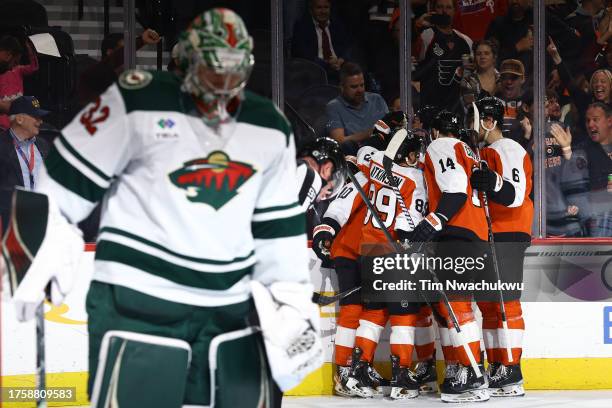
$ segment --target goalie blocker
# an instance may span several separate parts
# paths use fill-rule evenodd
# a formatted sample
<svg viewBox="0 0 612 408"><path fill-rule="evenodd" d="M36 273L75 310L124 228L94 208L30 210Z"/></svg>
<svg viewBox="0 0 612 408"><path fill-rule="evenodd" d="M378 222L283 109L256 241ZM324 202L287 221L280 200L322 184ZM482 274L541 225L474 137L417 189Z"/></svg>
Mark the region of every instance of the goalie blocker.
<svg viewBox="0 0 612 408"><path fill-rule="evenodd" d="M80 231L63 217L54 203L46 195L24 190L18 188L13 194L10 223L2 241L2 256L8 273L11 293L16 307L18 321L30 320L34 315L37 307L44 301L46 291L54 305L60 305L66 294L72 289L76 269L79 265L84 246Z"/></svg>

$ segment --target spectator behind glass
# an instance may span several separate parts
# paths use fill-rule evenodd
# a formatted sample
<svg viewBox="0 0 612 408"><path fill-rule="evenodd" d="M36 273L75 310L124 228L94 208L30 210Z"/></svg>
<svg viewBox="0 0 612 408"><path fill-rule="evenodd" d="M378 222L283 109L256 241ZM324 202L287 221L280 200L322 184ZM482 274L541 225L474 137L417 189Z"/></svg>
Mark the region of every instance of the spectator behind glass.
<svg viewBox="0 0 612 408"><path fill-rule="evenodd" d="M457 10L454 21L454 26L475 41L485 38L486 31L489 25L496 17L503 16L507 13L508 7L508 0L482 1L474 1L456 0Z"/></svg>
<svg viewBox="0 0 612 408"><path fill-rule="evenodd" d="M469 67L464 66L464 71L463 78L461 82L461 95L465 106L467 106L477 99L487 96L495 96L498 90L500 74L496 69L497 47L494 41L486 40L482 40L474 43L473 48L475 58L473 66L474 70Z"/></svg>
<svg viewBox="0 0 612 408"><path fill-rule="evenodd" d="M561 109L558 102L558 95L549 89L546 94L545 103L546 124L545 143L546 147L545 170L547 235L551 237L577 237L584 236L587 230L587 222L591 216L589 190L589 176L584 152L580 150L573 152L571 147L572 135L569 129L561 121ZM524 127L531 137L533 114L533 94L529 91L524 97L521 109L524 117L522 121Z"/></svg>
<svg viewBox="0 0 612 408"><path fill-rule="evenodd" d="M7 226L10 213L12 193L17 185L30 190L35 187L39 172L49 149L47 142L42 138L37 138L42 120L49 112L41 109L37 99L30 96L21 96L13 101L9 112L10 126L7 130L0 132L0 218L2 219L3 233Z"/></svg>
<svg viewBox="0 0 612 408"><path fill-rule="evenodd" d="M576 72L585 70L592 71L595 67L595 58L601 48L598 43L598 39L599 33L596 31L603 16L605 9L605 0L582 0L575 11L567 16L565 20L568 25L575 30L576 35L567 37L567 41L563 42L564 46L561 52Z"/></svg>
<svg viewBox="0 0 612 408"><path fill-rule="evenodd" d="M529 138L525 135L529 134L521 123L522 117L519 115L522 102L522 96L523 92L522 87L525 82L525 69L520 60L509 59L502 62L500 66L500 88L497 96L504 102L505 109L504 114L504 123L502 129L504 137L509 138L517 142L529 152Z"/></svg>
<svg viewBox="0 0 612 408"><path fill-rule="evenodd" d="M415 53L419 64L412 78L421 82L421 104L435 106L441 109L445 109L459 113L463 113L463 108L460 101L460 88L462 60L462 56L466 55L472 58L472 40L461 32L453 29L452 22L455 11L454 0L435 0L432 5L435 13L426 13L415 22L416 27L428 27L417 38Z"/></svg>
<svg viewBox="0 0 612 408"><path fill-rule="evenodd" d="M28 76L34 73L38 70L38 62L35 50L29 39L26 40L26 46L28 54L29 65L19 65L23 53L23 49L18 39L10 35L0 36L0 100L5 101L12 101L23 95L23 77ZM0 115L0 128L7 129L10 125L10 121L7 115Z"/></svg>
<svg viewBox="0 0 612 408"><path fill-rule="evenodd" d="M345 154L355 155L359 142L371 136L374 124L388 112L388 107L381 95L365 91L364 77L361 68L356 64L346 62L340 72L340 80L341 94L329 102L326 107L327 121L327 129L329 136L340 143Z"/></svg>
<svg viewBox="0 0 612 408"><path fill-rule="evenodd" d="M531 5L531 0L509 0L508 14L496 18L492 21L487 30L485 37L487 39L494 38L499 45L499 59L503 61L507 59L519 59L527 69L527 73L532 72L532 53L534 41L532 27L533 23Z"/></svg>
<svg viewBox="0 0 612 408"><path fill-rule="evenodd" d="M331 17L330 8L330 0L309 0L309 10L295 25L292 40L292 57L307 59L316 62L324 68L333 82L338 80L338 73L345 61L346 55L349 49L349 35L339 19Z"/></svg>
<svg viewBox="0 0 612 408"><path fill-rule="evenodd" d="M79 110L102 93L118 78L118 74L123 71L124 57L124 51L123 34L119 33L109 33L103 40L101 46L101 61L92 66L82 73L79 79L78 92L78 106ZM139 49L148 44L157 44L161 38L154 30L146 29L141 36L136 38L136 48Z"/></svg>
<svg viewBox="0 0 612 408"><path fill-rule="evenodd" d="M612 73L606 69L600 69L595 71L591 77L586 88L583 83L587 82L581 73L576 79L562 58L552 38L549 38L549 42L547 50L553 61L560 80L561 86L566 88L569 92L569 96L576 107L578 112L580 128L586 133L585 125L586 121L586 112L589 105L593 102L601 102L610 105L612 85Z"/></svg>
<svg viewBox="0 0 612 408"><path fill-rule="evenodd" d="M587 108L586 119L586 127L590 140L584 142L583 146L588 164L591 188L591 199L592 215L589 225L590 237L612 237L612 194L609 181L612 174L612 109L607 103L595 102Z"/></svg>

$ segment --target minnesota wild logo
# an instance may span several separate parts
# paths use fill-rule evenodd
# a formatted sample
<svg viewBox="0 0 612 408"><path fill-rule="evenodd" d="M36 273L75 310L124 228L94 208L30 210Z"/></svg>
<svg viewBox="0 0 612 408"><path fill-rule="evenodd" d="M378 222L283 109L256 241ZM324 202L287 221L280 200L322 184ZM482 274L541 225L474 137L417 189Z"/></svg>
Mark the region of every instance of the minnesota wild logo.
<svg viewBox="0 0 612 408"><path fill-rule="evenodd" d="M169 174L169 178L174 185L184 190L188 200L195 202L200 202L208 204L217 210L238 194L238 190L256 171L251 165L241 162L231 161L226 153L219 151L214 151L206 158L192 160L184 163L182 167Z"/></svg>

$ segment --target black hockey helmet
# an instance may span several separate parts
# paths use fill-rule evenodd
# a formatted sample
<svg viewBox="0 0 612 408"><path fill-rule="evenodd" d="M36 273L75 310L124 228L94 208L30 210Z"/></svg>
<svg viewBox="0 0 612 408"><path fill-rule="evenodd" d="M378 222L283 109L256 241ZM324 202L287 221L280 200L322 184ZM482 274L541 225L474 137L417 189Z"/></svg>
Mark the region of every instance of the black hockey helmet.
<svg viewBox="0 0 612 408"><path fill-rule="evenodd" d="M490 96L486 96L478 100L475 104L478 111L478 113L480 120L490 116L493 120L497 122L497 127L501 128L503 124L504 120L504 105L500 98ZM473 118L473 111L472 116Z"/></svg>
<svg viewBox="0 0 612 408"><path fill-rule="evenodd" d="M433 122L439 110L435 107L430 105L426 105L418 110L415 114L416 117L418 117L423 126L424 129L429 130L432 128Z"/></svg>
<svg viewBox="0 0 612 408"><path fill-rule="evenodd" d="M460 123L459 116L456 114L447 110L441 110L435 117L433 121L432 128L436 129L440 132L446 134L450 134L456 137L458 136L460 128Z"/></svg>
<svg viewBox="0 0 612 408"><path fill-rule="evenodd" d="M333 184L332 192L329 197L333 197L342 187L348 170L345 157L338 142L328 137L320 137L305 146L297 157L312 157L319 165L323 165L326 161L331 161L334 166L334 169L330 180Z"/></svg>

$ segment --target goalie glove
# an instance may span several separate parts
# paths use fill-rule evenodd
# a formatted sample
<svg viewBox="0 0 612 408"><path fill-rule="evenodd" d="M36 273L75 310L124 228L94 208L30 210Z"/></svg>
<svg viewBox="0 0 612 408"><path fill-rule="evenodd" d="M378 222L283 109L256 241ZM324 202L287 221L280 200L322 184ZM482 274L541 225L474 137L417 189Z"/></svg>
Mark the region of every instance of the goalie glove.
<svg viewBox="0 0 612 408"><path fill-rule="evenodd" d="M417 225L412 233L411 240L413 242L418 242L422 243L431 241L434 236L443 229L446 223L445 217L439 213L431 212Z"/></svg>
<svg viewBox="0 0 612 408"><path fill-rule="evenodd" d="M34 318L37 307L44 301L46 289L50 286L50 296L53 304L60 305L74 284L76 273L84 248L84 244L80 231L63 217L55 204L44 194L19 189L14 193L10 224L2 243L2 254L7 271L19 322Z"/></svg>
<svg viewBox="0 0 612 408"><path fill-rule="evenodd" d="M472 173L470 180L470 184L473 189L484 192L496 192L500 191L503 186L504 182L503 178L499 174L492 170L487 166L486 162L481 162L481 169L475 169Z"/></svg>
<svg viewBox="0 0 612 408"><path fill-rule="evenodd" d="M316 255L322 262L324 266L331 264L331 247L336 233L335 229L331 226L327 224L320 224L315 227L313 231L312 248Z"/></svg>
<svg viewBox="0 0 612 408"><path fill-rule="evenodd" d="M257 310L267 355L272 375L281 390L286 391L298 385L306 376L320 367L323 363L323 352L321 339L319 333L319 308L311 300L314 285L294 282L274 282L268 288L258 281L252 280L250 284L254 302Z"/></svg>

